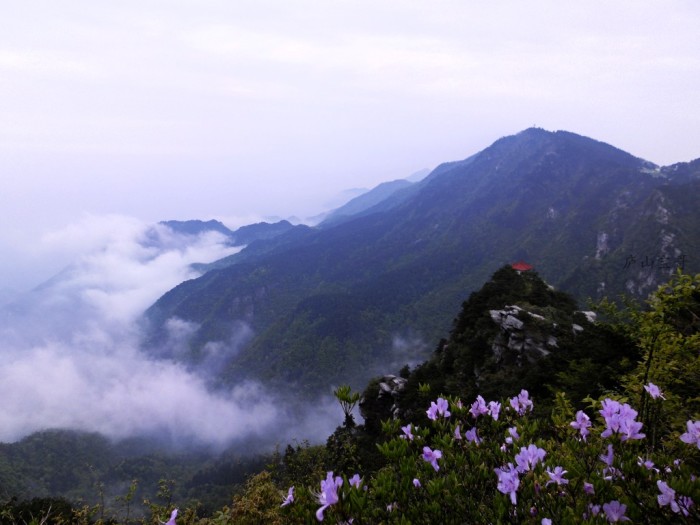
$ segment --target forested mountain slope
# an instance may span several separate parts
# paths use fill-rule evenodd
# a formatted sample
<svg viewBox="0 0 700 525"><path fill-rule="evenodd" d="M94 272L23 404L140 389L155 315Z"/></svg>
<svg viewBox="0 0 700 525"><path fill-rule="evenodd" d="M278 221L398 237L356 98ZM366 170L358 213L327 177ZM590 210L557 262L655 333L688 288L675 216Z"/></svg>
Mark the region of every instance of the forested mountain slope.
<svg viewBox="0 0 700 525"><path fill-rule="evenodd" d="M373 211L333 227L296 229L270 240L255 242L228 260L225 267L213 270L168 292L147 312L151 328L149 344L168 356L170 319L185 320L193 327L187 353L176 357L194 363L207 359L207 342L225 346L235 335L243 322L254 335L230 352L218 380L228 382L254 377L308 394L343 381L359 387L372 375L423 359L434 342L450 328L447 320L464 298L502 265L525 259L551 284L574 294L578 301L626 292L643 297L679 268L696 272L700 254L699 236L700 212L693 204L700 196L700 162L661 168L606 144L571 133L530 129L500 140L467 160L440 165L424 180L409 187L411 194L384 208L380 202Z"/></svg>

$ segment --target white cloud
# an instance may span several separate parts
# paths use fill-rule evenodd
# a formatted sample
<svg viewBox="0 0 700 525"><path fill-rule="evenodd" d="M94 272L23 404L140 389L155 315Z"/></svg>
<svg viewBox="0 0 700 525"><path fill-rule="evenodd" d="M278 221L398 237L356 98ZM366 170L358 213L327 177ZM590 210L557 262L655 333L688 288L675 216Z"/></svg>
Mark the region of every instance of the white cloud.
<svg viewBox="0 0 700 525"><path fill-rule="evenodd" d="M211 393L204 381L173 362L149 360L128 345L105 347L105 341L84 340L82 345L54 343L32 348L13 357L0 368L0 387L3 403L0 413L0 441L14 440L31 432L47 428L68 428L100 432L116 439L137 435L158 435L167 442L180 441L224 445L235 439L250 437L263 432L275 421L277 410L270 397L263 394L257 384L242 384L227 392Z"/></svg>
<svg viewBox="0 0 700 525"><path fill-rule="evenodd" d="M82 307L92 309L101 319L130 323L162 294L182 281L199 275L189 266L194 263L211 262L240 250L226 245L224 237L217 232L209 232L194 239L175 234L164 225L147 225L133 218L115 215L105 216L88 216L79 222L43 236L35 248L37 257L77 258L49 286L43 289L41 300L45 301L52 297L70 298Z"/></svg>
<svg viewBox="0 0 700 525"><path fill-rule="evenodd" d="M44 74L67 74L71 75L76 74L86 74L89 70L86 64L67 56L63 56L51 51L41 53L34 51L0 49L0 70L5 69L5 74L9 74L13 70Z"/></svg>
<svg viewBox="0 0 700 525"><path fill-rule="evenodd" d="M135 435L155 435L171 443L201 443L220 447L235 440L250 439L272 443L284 436L272 430L283 423L289 428L289 437L301 427L286 417L278 399L254 382L243 383L227 390L211 391L207 381L213 367L218 371L235 352L252 337L252 330L242 322L233 324L229 340L208 344L203 361L194 371L171 359L157 359L157 352L140 351L139 317L160 295L183 280L196 276L189 265L194 262L209 262L232 252L219 235L207 234L197 237L177 235L164 225L149 226L126 216L91 217L44 237L39 251L48 255L54 250L82 253L68 269L2 312L0 327L0 441L11 441L44 428L69 428L100 432L117 439ZM195 324L172 319L168 325L171 335L170 357L186 351L187 340L199 327Z"/></svg>

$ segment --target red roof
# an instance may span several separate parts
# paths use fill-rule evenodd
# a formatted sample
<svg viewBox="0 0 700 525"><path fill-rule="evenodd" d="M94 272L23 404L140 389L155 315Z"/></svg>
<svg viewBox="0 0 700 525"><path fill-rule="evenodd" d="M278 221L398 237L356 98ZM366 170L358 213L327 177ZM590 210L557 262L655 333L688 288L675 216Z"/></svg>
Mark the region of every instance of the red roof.
<svg viewBox="0 0 700 525"><path fill-rule="evenodd" d="M517 263L511 264L511 266L514 270L521 271L528 271L533 269L533 266L523 261L518 261Z"/></svg>

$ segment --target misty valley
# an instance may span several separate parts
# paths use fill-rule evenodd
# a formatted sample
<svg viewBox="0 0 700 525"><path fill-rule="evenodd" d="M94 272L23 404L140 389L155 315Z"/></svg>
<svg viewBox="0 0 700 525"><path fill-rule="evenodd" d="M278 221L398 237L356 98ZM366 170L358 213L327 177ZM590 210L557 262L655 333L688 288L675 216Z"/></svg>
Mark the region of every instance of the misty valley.
<svg viewBox="0 0 700 525"><path fill-rule="evenodd" d="M175 523L182 524L273 523L607 523L628 519L637 524L700 521L700 258L700 159L661 167L597 140L567 132L528 128L462 160L449 162L405 180L389 181L306 223L278 219L231 229L218 220L169 220L149 225L122 216L92 217L58 237L58 243L86 235L105 235L104 243L31 291L1 297L0 312L0 523Z"/></svg>

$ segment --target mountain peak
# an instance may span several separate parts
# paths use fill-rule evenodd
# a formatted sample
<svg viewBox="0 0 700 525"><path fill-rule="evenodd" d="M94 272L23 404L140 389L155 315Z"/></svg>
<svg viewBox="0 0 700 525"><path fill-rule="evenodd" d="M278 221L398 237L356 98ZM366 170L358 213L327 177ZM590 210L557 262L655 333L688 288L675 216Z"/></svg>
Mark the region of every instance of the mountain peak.
<svg viewBox="0 0 700 525"><path fill-rule="evenodd" d="M362 356L369 356L366 367L343 380L362 384L373 365L392 361L411 361L446 329L437 319L456 308L476 285L485 281L495 268L521 259L530 263L549 283L580 298L616 297L625 290L642 298L677 270L695 271L698 251L692 240L697 228L697 196L700 186L694 182L695 165L679 165L668 178L645 170L648 163L610 145L574 133L531 128L504 138L465 160L439 165L425 180L402 189L364 213L327 227L282 234L263 245L254 242L219 270L183 284L159 300L149 312L159 337L167 337L165 321L173 316L201 326L191 342L192 359L199 359L208 342L231 340L231 319L247 322L257 335L244 349L231 353L226 379L232 381L254 377L292 384L307 392L342 379L340 375ZM314 361L317 368L297 366Z"/></svg>

